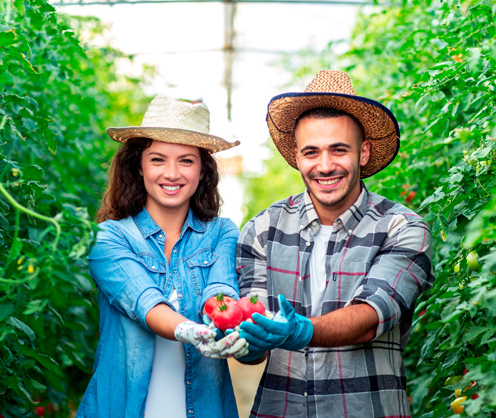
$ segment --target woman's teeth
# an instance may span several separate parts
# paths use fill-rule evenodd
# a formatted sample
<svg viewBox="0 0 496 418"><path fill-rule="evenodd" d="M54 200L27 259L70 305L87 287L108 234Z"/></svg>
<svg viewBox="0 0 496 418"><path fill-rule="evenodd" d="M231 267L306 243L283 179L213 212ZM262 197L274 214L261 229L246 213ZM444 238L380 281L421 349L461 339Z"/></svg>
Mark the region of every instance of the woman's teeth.
<svg viewBox="0 0 496 418"><path fill-rule="evenodd" d="M174 191L179 189L182 186L160 186L165 190L170 191Z"/></svg>

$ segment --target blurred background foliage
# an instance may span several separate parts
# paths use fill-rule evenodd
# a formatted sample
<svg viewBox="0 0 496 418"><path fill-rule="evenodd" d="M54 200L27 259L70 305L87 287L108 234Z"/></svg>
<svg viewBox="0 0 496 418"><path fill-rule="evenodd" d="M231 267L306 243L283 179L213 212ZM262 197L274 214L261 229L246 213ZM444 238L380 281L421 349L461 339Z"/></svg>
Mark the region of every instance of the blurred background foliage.
<svg viewBox="0 0 496 418"><path fill-rule="evenodd" d="M461 390L465 417L493 417L496 404L496 321L496 248L495 104L496 94L496 4L489 0L406 0L393 2L386 8L364 8L359 14L348 51L338 54L335 42L316 58L314 52L285 57L282 65L294 75L291 85L304 87L320 68L341 69L349 73L358 95L375 98L390 108L399 121L403 138L399 156L387 169L364 181L369 189L420 212L432 226L435 246L434 267L437 282L419 301L405 359L413 417L446 417L452 415L455 390ZM144 68L139 78L120 76L119 63L133 59L107 46L95 49L91 41L105 36L105 29L97 19L68 17L57 14L44 0L0 1L0 413L4 418L41 415L71 417L90 377L98 334L95 288L86 273L86 256L95 226L92 221L105 180L108 163L117 146L101 136L106 126L138 125L149 101L141 88L153 75L153 68ZM272 154L262 175L244 173L246 220L278 200L304 189L298 172L288 166L268 141Z"/></svg>
<svg viewBox="0 0 496 418"><path fill-rule="evenodd" d="M434 269L436 280L433 289L423 295L417 304L412 334L404 356L407 369L408 392L412 405L412 415L416 417L446 417L462 411L466 417L496 417L496 324L494 318L496 311L496 171L495 167L496 135L496 3L484 0L456 1L403 0L380 10L362 10L353 31L350 50L338 56L333 53L336 45L332 44L316 61L320 65L326 57L333 57L324 68L348 71L358 95L374 98L389 107L398 119L401 130L401 147L399 155L389 167L364 182L369 189L410 207L420 213L431 226L434 239ZM247 215L245 221L275 201L304 190L297 171L289 167L277 152L273 150L272 157L265 162L265 173L261 176L245 175ZM316 73L314 64L305 54L288 64L295 77L291 84L305 85Z"/></svg>
<svg viewBox="0 0 496 418"><path fill-rule="evenodd" d="M90 43L97 37L105 40L105 29L97 19L61 16L44 0L0 1L0 304L0 414L6 417L35 416L43 414L65 417L71 416L90 378L98 335L98 314L93 284L87 275L86 257L95 226L92 221L105 183L108 163L117 146L103 136L105 127L139 124L150 99L143 93L142 85L154 74L152 68L143 68L142 76L134 79L119 74L119 64L133 59L109 47L93 48Z"/></svg>

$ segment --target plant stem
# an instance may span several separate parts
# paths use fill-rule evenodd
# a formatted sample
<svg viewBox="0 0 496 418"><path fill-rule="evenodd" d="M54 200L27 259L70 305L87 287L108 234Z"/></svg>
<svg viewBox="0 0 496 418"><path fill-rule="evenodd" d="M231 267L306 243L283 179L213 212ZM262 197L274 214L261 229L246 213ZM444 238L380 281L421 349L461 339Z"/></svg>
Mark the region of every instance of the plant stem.
<svg viewBox="0 0 496 418"><path fill-rule="evenodd" d="M19 211L21 211L36 218L50 223L54 225L56 230L56 236L52 245L53 251L56 251L58 243L61 233L61 227L58 221L53 218L42 215L27 208L18 203L8 192L4 187L2 183L0 183L0 191L10 203L16 210L16 224L15 239L17 239L18 232L19 226Z"/></svg>

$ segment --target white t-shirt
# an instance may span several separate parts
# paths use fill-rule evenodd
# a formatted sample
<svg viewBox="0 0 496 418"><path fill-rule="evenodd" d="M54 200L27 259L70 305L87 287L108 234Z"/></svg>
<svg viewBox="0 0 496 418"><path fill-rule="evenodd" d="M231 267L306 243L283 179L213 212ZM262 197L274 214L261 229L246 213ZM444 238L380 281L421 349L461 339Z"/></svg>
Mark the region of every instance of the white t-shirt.
<svg viewBox="0 0 496 418"><path fill-rule="evenodd" d="M312 306L311 313L311 317L320 316L326 287L326 255L330 236L333 230L333 226L325 225L321 225L319 231L315 237L314 245L309 259L310 265L310 276L311 302Z"/></svg>
<svg viewBox="0 0 496 418"><path fill-rule="evenodd" d="M144 416L146 418L186 418L186 398L184 378L185 372L185 356L182 342L168 340L156 335L156 346L151 378L149 384ZM179 307L176 290L174 288L168 301L179 311Z"/></svg>

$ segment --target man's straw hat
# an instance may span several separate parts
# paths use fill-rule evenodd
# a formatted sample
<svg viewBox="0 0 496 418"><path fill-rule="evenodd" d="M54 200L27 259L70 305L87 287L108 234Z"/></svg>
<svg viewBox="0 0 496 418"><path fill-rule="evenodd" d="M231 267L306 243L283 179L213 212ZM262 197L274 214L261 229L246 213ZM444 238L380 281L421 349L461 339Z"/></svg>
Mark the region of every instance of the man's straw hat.
<svg viewBox="0 0 496 418"><path fill-rule="evenodd" d="M364 139L369 139L371 144L369 161L361 170L361 179L371 176L384 168L392 162L398 152L400 143L399 139L400 135L398 123L391 111L378 102L367 98L357 96L346 73L339 71L321 70L302 93L286 93L273 97L268 106L267 121L270 134L276 146L281 154L292 167L297 169L294 132L296 120L303 112L316 108L332 108L343 111L353 116L361 123L364 133Z"/></svg>
<svg viewBox="0 0 496 418"><path fill-rule="evenodd" d="M114 127L107 128L106 132L113 140L124 143L131 138L147 138L164 142L189 145L207 149L211 154L239 145L239 141L232 143L228 142L221 138L209 134L210 122L210 114L206 105L201 102L190 102L171 98L165 95L158 95L151 102L143 118L141 126L125 127L118 128Z"/></svg>

